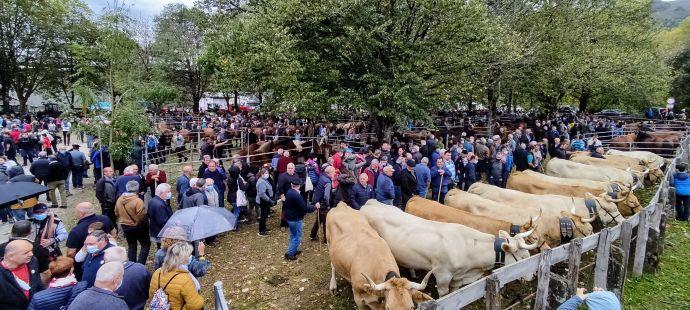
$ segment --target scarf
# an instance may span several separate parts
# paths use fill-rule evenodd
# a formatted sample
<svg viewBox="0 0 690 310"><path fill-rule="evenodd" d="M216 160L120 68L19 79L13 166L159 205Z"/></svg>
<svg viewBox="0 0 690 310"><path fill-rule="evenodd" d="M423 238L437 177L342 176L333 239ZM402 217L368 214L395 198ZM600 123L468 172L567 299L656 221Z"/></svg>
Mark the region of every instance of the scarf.
<svg viewBox="0 0 690 310"><path fill-rule="evenodd" d="M52 279L48 286L51 288L58 288L70 286L78 284L77 283L77 281L73 273L65 277L61 278L56 278Z"/></svg>

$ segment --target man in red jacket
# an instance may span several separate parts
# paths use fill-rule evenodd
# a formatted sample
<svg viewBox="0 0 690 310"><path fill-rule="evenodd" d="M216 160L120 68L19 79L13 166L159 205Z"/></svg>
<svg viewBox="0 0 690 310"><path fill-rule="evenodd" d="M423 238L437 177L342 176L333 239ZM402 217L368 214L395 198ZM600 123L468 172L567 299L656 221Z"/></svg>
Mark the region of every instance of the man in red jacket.
<svg viewBox="0 0 690 310"><path fill-rule="evenodd" d="M287 166L289 163L293 163L293 159L290 156L290 152L287 150L285 150L282 157L278 160L277 168L278 174L283 173L287 171Z"/></svg>

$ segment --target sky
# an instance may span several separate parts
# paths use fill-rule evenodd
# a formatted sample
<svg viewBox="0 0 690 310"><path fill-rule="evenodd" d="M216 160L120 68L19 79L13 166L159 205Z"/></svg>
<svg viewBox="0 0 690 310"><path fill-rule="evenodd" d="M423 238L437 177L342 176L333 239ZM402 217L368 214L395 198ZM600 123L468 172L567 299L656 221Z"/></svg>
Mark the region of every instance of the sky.
<svg viewBox="0 0 690 310"><path fill-rule="evenodd" d="M182 3L188 6L192 6L195 0L116 0L120 6L123 3L130 7L130 12L133 17L139 17L150 20L154 18L157 14L161 12L164 6L171 3ZM105 8L113 5L114 0L85 0L85 2L95 13L99 14Z"/></svg>

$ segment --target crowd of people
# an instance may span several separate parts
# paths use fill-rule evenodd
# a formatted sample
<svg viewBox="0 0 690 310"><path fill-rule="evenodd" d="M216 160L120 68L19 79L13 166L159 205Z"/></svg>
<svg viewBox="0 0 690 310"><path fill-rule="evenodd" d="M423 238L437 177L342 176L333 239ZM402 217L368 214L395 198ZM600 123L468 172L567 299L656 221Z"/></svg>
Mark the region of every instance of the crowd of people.
<svg viewBox="0 0 690 310"><path fill-rule="evenodd" d="M145 173L139 170L144 161L138 150L122 168L110 166L109 150L87 134L88 151L84 152L74 143L69 150L71 123L65 120L35 120L5 117L0 125L5 129L0 160L0 176L5 182L30 181L45 184L49 189L48 204L39 203L28 209L0 210L3 221L15 220L10 241L4 245L0 282L0 304L3 309L53 309L57 306L78 309L108 304L108 309L138 309L163 307L200 309L204 303L197 278L204 275L211 264L204 258L204 240L189 241L185 231L169 228L161 239L161 232L176 209L206 206L232 209L235 230L247 229L252 221L258 222L258 236L267 236L271 230L268 220L274 213L288 233L285 260L297 260L301 253L302 231L306 214L316 212L309 236L312 241L326 242L326 221L329 210L342 202L357 210L371 198L403 209L410 198L417 195L441 202L451 188L465 189L481 180L504 187L513 169L541 171L546 156L564 158L577 151L589 151L595 157L604 153L596 133L619 132L623 124L590 116L558 115L548 120L521 121L516 129L487 138L469 130L450 134L444 139L430 135L416 140L397 136L393 139L372 144L359 144L358 132L347 130L345 138L335 146L332 156L320 159L316 154L296 155L289 150L278 149L270 161L251 167L243 157L214 151L227 140L226 132L252 126L264 127L258 140L284 135L299 140L303 132L289 128L305 126L306 121L281 119L266 121L251 115L219 116L183 120L182 127L218 128L218 138L201 143L198 153L202 161L197 169L185 164L177 176L170 175L155 163L149 164ZM68 230L51 208L67 208L66 197L73 191L85 188L84 179L91 171L101 215L86 201L73 207L78 223ZM162 137L140 137L135 143L140 147L152 147L151 151L183 149L186 145L178 131L170 141L161 143ZM156 247L153 273L145 267L153 242ZM330 135L325 126L319 126L312 133L324 137ZM116 241L119 233L128 248L119 247ZM37 135L46 138L46 143L35 142ZM22 166L28 166L31 175L25 174ZM63 242L67 250L63 254L60 247ZM24 162L17 163L18 153Z"/></svg>

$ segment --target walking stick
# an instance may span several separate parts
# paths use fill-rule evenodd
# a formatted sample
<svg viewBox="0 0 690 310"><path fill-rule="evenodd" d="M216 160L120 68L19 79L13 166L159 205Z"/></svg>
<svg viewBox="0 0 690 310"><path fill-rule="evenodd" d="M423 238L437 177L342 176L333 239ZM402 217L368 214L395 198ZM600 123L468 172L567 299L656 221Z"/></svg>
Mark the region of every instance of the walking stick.
<svg viewBox="0 0 690 310"><path fill-rule="evenodd" d="M318 224L317 231L317 238L319 246L319 252L323 251L322 250L322 240L321 235L318 231L318 230L323 228L321 227L320 212L320 208L316 210L317 214L317 226Z"/></svg>
<svg viewBox="0 0 690 310"><path fill-rule="evenodd" d="M444 175L441 175L441 178L439 184L439 189L437 197L437 202L441 203L440 202L440 198L442 189L442 183Z"/></svg>

